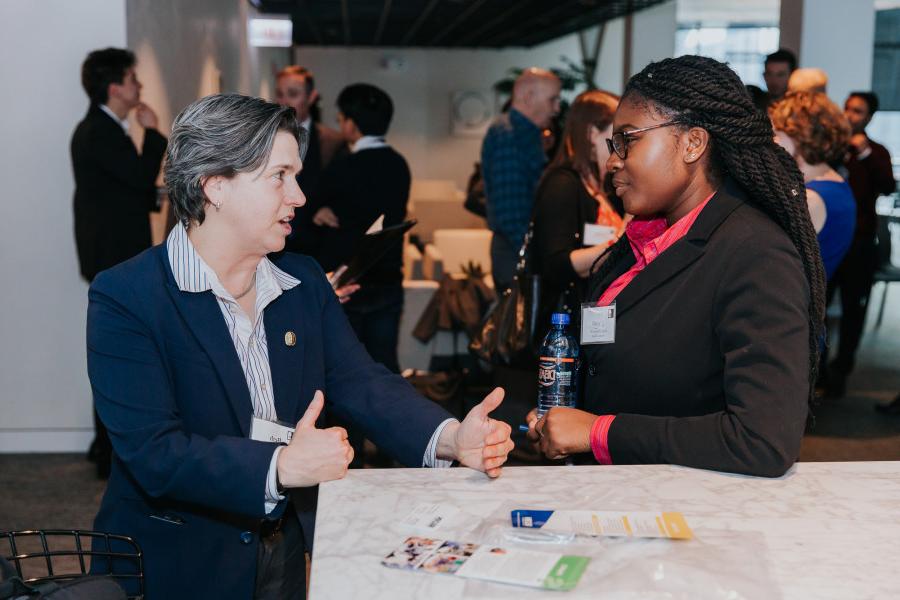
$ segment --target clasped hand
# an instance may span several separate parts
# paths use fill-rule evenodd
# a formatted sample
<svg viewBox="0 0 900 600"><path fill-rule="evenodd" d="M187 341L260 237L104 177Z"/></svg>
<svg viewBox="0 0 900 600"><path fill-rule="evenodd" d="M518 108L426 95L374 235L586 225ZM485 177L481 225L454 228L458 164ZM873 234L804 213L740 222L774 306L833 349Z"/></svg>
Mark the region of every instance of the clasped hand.
<svg viewBox="0 0 900 600"><path fill-rule="evenodd" d="M542 418L538 419L536 408L529 412L526 418L529 428L526 437L532 443L548 458L553 460L567 457L571 455L591 451L590 440L590 431L597 416L582 410L563 407L556 407L550 409Z"/></svg>
<svg viewBox="0 0 900 600"><path fill-rule="evenodd" d="M158 128L158 119L156 114L149 106L142 102L137 105L135 115L140 127L156 129Z"/></svg>
<svg viewBox="0 0 900 600"><path fill-rule="evenodd" d="M344 304L349 301L351 296L362 287L358 284L353 283L338 287L333 289L340 303ZM340 265L335 271L327 273L326 276L329 282L334 286L348 268L348 265Z"/></svg>

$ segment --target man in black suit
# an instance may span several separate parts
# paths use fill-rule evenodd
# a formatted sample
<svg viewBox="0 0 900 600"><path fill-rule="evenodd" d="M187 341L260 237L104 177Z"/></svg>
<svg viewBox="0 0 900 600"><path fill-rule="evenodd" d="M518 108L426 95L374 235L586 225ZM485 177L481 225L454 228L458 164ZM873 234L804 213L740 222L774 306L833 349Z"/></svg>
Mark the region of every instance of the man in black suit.
<svg viewBox="0 0 900 600"><path fill-rule="evenodd" d="M151 246L149 212L156 209L156 180L168 140L157 131L157 115L140 100L141 85L135 74L135 55L126 49L108 48L90 53L82 66L82 84L91 101L88 113L76 128L71 141L71 153L76 186L74 198L75 235L81 275L90 282L98 273L130 258ZM105 477L109 474L111 449L107 432L95 413L96 436L89 452L89 458L97 463L98 476ZM128 133L127 115L135 108L138 122L145 130L142 152L138 152Z"/></svg>
<svg viewBox="0 0 900 600"><path fill-rule="evenodd" d="M292 234L286 239L286 250L308 254L315 244L315 230L312 226L312 217L318 208L317 204L319 185L322 173L334 158L346 152L347 148L344 139L340 133L318 122L318 104L320 97L315 87L313 73L304 67L295 65L284 67L276 76L276 102L283 106L288 106L294 109L298 120L309 136L306 153L302 162L302 170L297 176L297 181L307 200L307 204L297 209L295 218L292 222Z"/></svg>

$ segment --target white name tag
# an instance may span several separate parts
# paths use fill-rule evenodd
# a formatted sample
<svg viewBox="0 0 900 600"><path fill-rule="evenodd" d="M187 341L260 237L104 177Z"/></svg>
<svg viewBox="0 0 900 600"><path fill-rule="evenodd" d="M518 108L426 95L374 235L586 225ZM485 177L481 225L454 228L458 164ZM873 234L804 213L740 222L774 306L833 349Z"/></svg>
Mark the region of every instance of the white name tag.
<svg viewBox="0 0 900 600"><path fill-rule="evenodd" d="M581 315L581 344L603 344L614 343L615 339L616 315L616 303L608 306L598 306L590 304L583 304Z"/></svg>
<svg viewBox="0 0 900 600"><path fill-rule="evenodd" d="M251 422L250 438L257 441L272 442L283 444L289 444L293 435L295 429L287 425L276 422L272 422L253 415Z"/></svg>
<svg viewBox="0 0 900 600"><path fill-rule="evenodd" d="M583 242L584 246L606 245L615 240L616 234L616 228L608 226L586 223L584 227Z"/></svg>

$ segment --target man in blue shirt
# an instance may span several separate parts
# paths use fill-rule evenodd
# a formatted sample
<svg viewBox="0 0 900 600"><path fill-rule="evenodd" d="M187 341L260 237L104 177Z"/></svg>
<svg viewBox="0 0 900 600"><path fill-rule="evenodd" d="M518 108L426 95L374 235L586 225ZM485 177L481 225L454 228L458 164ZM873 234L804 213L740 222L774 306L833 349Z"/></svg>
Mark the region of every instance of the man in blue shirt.
<svg viewBox="0 0 900 600"><path fill-rule="evenodd" d="M489 129L482 146L481 157L487 208L488 225L493 233L491 248L492 272L497 292L503 290L512 283L519 248L523 242L531 215L535 190L547 160L542 145L542 131L559 112L561 83L554 74L544 69L530 68L523 72L515 81L510 110L499 118Z"/></svg>

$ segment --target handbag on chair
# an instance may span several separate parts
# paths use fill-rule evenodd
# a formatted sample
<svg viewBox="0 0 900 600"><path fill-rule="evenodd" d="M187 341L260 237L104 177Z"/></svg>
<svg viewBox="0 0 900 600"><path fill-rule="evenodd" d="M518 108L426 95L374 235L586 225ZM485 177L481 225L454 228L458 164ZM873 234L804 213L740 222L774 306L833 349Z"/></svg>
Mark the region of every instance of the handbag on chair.
<svg viewBox="0 0 900 600"><path fill-rule="evenodd" d="M522 246L519 251L519 258L512 286L501 293L498 300L488 312L469 344L469 350L477 357L494 365L532 367L536 358L535 329L540 300L540 276L529 271L529 248L533 235L533 224L530 223Z"/></svg>

